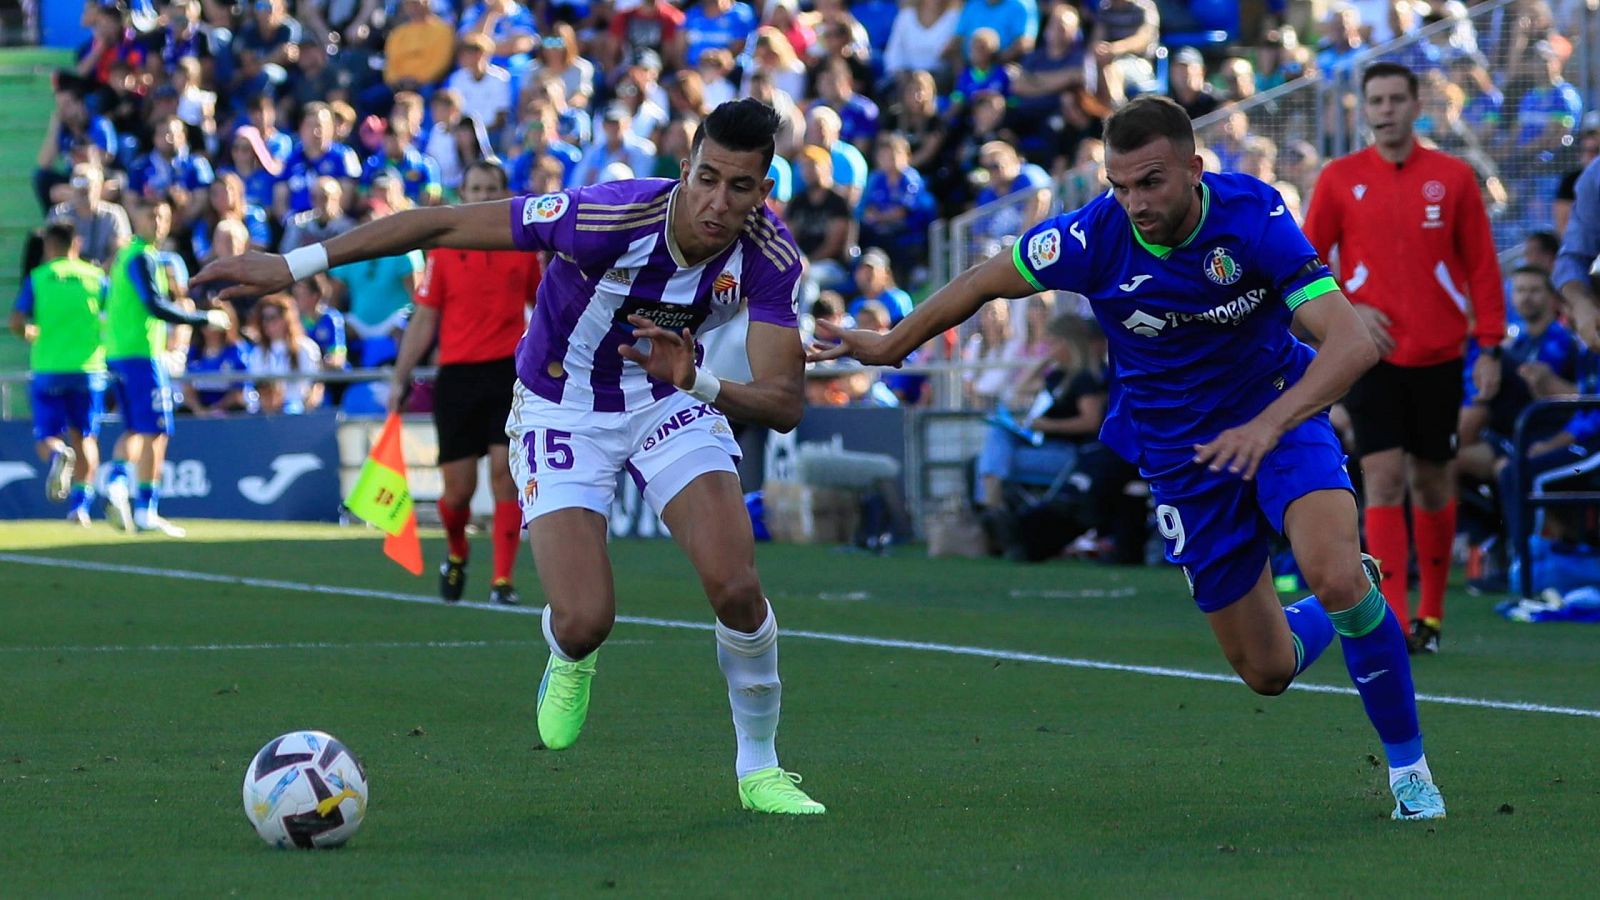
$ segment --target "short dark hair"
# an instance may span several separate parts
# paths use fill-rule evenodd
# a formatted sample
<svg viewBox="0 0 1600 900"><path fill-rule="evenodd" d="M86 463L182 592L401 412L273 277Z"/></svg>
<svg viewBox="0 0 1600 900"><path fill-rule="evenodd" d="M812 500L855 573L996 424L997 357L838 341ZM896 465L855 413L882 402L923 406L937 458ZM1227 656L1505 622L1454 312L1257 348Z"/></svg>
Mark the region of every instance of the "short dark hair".
<svg viewBox="0 0 1600 900"><path fill-rule="evenodd" d="M1527 235L1527 239L1537 244L1539 248L1553 256L1559 253L1562 242L1554 232L1545 230L1533 232Z"/></svg>
<svg viewBox="0 0 1600 900"><path fill-rule="evenodd" d="M487 157L473 162L467 167L463 176L463 186L465 182L465 174L476 170L488 172L498 180L499 187L503 190L509 188L509 175L506 168L497 157Z"/></svg>
<svg viewBox="0 0 1600 900"><path fill-rule="evenodd" d="M779 114L770 106L750 97L725 102L716 107L704 120L700 128L696 130L691 149L691 156L698 152L703 142L708 138L729 149L742 152L760 152L763 156L763 165L769 168L775 152L775 138L781 122Z"/></svg>
<svg viewBox="0 0 1600 900"><path fill-rule="evenodd" d="M1419 83L1418 78L1414 71L1405 65L1388 61L1379 61L1368 66L1363 70L1362 79L1362 92L1365 97L1367 85L1375 78L1390 77L1400 77L1405 78L1411 98L1419 97Z"/></svg>
<svg viewBox="0 0 1600 900"><path fill-rule="evenodd" d="M1192 154L1195 146L1194 132L1190 117L1178 103L1167 96L1146 94L1134 98L1117 110L1107 119L1104 130L1105 145L1115 152L1130 152L1161 138L1167 138L1182 155Z"/></svg>
<svg viewBox="0 0 1600 900"><path fill-rule="evenodd" d="M1559 293L1548 270L1541 266L1526 264L1513 269L1512 276L1521 275L1531 275L1537 277L1543 282L1544 286L1551 294L1559 296Z"/></svg>
<svg viewBox="0 0 1600 900"><path fill-rule="evenodd" d="M79 237L76 225L71 219L57 218L50 221L39 230L40 237L45 243L65 251Z"/></svg>

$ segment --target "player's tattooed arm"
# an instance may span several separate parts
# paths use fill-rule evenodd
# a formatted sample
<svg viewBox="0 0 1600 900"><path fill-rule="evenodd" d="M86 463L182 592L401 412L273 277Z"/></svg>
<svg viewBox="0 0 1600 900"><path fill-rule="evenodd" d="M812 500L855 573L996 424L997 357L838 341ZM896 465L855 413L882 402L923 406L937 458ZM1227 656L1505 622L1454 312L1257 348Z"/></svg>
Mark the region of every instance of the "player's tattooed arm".
<svg viewBox="0 0 1600 900"><path fill-rule="evenodd" d="M1359 377L1379 361L1379 352L1370 332L1341 291L1329 291L1300 305L1295 311L1295 324L1318 340L1320 350L1302 378L1251 421L1223 432L1206 444L1196 445L1195 461L1218 473L1225 469L1247 480L1252 479L1261 461L1285 433L1323 410L1344 396Z"/></svg>
<svg viewBox="0 0 1600 900"><path fill-rule="evenodd" d="M986 303L996 299L1025 297L1039 292L1017 269L1010 253L1002 253L961 273L917 307L890 331L883 333L864 330L842 330L823 322L817 324L817 337L826 343L815 343L805 357L810 363L850 356L868 365L899 365L909 354L932 338L970 318Z"/></svg>

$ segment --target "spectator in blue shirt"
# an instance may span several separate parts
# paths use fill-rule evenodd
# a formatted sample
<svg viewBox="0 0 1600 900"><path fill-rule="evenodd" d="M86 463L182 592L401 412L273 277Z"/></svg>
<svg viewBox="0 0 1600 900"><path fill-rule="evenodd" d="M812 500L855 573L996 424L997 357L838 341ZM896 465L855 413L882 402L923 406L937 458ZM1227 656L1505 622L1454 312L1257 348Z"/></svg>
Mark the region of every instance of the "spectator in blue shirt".
<svg viewBox="0 0 1600 900"><path fill-rule="evenodd" d="M956 27L956 39L962 42L962 48L970 50L970 41L980 29L992 29L998 37L1001 63L1016 63L1033 49L1038 31L1039 17L1037 0L965 0Z"/></svg>
<svg viewBox="0 0 1600 900"><path fill-rule="evenodd" d="M222 167L222 172L232 172L242 180L246 202L260 208L264 211L272 207L280 170L279 162L270 155L255 128L251 126L243 126L235 132L230 149L231 165Z"/></svg>
<svg viewBox="0 0 1600 900"><path fill-rule="evenodd" d="M523 149L510 162L510 186L514 193L526 192L529 179L539 160L547 158L554 160L561 165L564 186L572 186L571 176L582 159L582 150L560 138L558 114L548 103L536 100L527 110L518 143Z"/></svg>
<svg viewBox="0 0 1600 900"><path fill-rule="evenodd" d="M154 134L154 150L136 160L128 172L128 186L131 191L148 199L164 196L171 200L176 224L188 225L201 215L207 203L206 190L215 178L209 160L189 152L187 131L181 119L171 116L159 123Z"/></svg>
<svg viewBox="0 0 1600 900"><path fill-rule="evenodd" d="M435 205L442 199L443 189L437 163L420 152L415 145L415 135L409 132L409 124L401 117L393 117L387 126L382 126L382 149L368 158L364 165L360 181L363 188L369 188L379 172L391 171L398 176L404 187L405 194L414 204Z"/></svg>
<svg viewBox="0 0 1600 900"><path fill-rule="evenodd" d="M958 77L950 99L952 106L963 106L971 99L984 92L995 92L1008 99L1011 92L1011 83L1006 67L998 63L999 35L991 28L981 28L974 33L969 43L968 62Z"/></svg>
<svg viewBox="0 0 1600 900"><path fill-rule="evenodd" d="M361 173L359 158L351 148L335 141L333 116L329 107L322 103L312 103L306 107L300 130L300 143L285 164L274 202L274 214L281 218L313 209L311 188L318 175L339 178L347 204L356 196L357 180Z"/></svg>
<svg viewBox="0 0 1600 900"><path fill-rule="evenodd" d="M241 377L248 369L245 357L245 346L240 338L236 314L227 303L220 306L228 317L230 325L225 331L214 328L194 329L186 364L187 373L192 376L214 373L221 377L194 377L183 390L183 405L190 413L197 416L213 417L234 411L244 411L250 408L254 391L249 381Z"/></svg>
<svg viewBox="0 0 1600 900"><path fill-rule="evenodd" d="M679 53L687 67L698 66L700 53L714 47L726 49L737 59L744 53L746 43L755 31L759 23L756 15L750 6L736 0L703 0L685 11L683 27L678 30Z"/></svg>
<svg viewBox="0 0 1600 900"><path fill-rule="evenodd" d="M226 220L234 220L244 224L250 249L265 251L272 249L272 240L264 209L248 201L245 195L244 181L236 172L221 173L210 186L206 206L202 216L195 221L191 234L191 247L195 261L207 261L212 255L213 232L219 223Z"/></svg>
<svg viewBox="0 0 1600 900"><path fill-rule="evenodd" d="M807 115L806 144L822 147L828 150L832 158L834 187L854 206L860 201L869 176L869 169L866 159L858 148L840 139L841 120L837 112L822 104L815 104ZM804 191L806 186L797 179L795 191Z"/></svg>
<svg viewBox="0 0 1600 900"><path fill-rule="evenodd" d="M321 354L321 369L335 371L349 369L344 315L325 301L326 290L325 276L319 274L295 283L291 289L305 334L317 344Z"/></svg>
<svg viewBox="0 0 1600 900"><path fill-rule="evenodd" d="M1051 200L1051 178L1040 166L1022 161L1012 144L1001 141L991 141L980 148L979 165L988 175L988 183L977 195L975 205L980 206L1026 191L1034 192L1030 198L1019 205L1011 205L984 220L983 236L995 238L1019 235L1043 219L1048 212Z"/></svg>
<svg viewBox="0 0 1600 900"><path fill-rule="evenodd" d="M1516 128L1516 146L1519 151L1554 152L1569 143L1582 116L1584 102L1577 90L1562 77L1562 63L1560 57L1547 42L1539 42L1531 51L1534 58L1528 61L1528 67L1535 79L1535 84L1523 96L1518 106Z"/></svg>
<svg viewBox="0 0 1600 900"><path fill-rule="evenodd" d="M887 49L894 24L900 10L900 5L892 0L862 0L849 5L850 12L867 32L874 56L882 55Z"/></svg>
<svg viewBox="0 0 1600 900"><path fill-rule="evenodd" d="M610 164L620 162L626 165L635 177L644 177L654 170L656 151L654 143L635 136L631 129L631 118L625 107L614 105L607 109L603 117L602 134L585 152L573 174L574 183L580 185L598 182L600 174Z"/></svg>
<svg viewBox="0 0 1600 900"><path fill-rule="evenodd" d="M861 244L885 247L898 270L909 274L926 263L927 229L937 213L935 200L918 171L910 166L910 148L905 136L890 132L880 137L875 155L878 169L870 175L858 211L858 217L861 224Z"/></svg>
<svg viewBox="0 0 1600 900"><path fill-rule="evenodd" d="M881 303L889 313L889 326L896 325L912 311L913 305L910 295L896 285L889 255L879 248L873 247L862 253L853 277L860 293L850 302L847 312L852 317L858 316L864 304L870 301Z"/></svg>
<svg viewBox="0 0 1600 900"><path fill-rule="evenodd" d="M37 158L37 168L34 178L35 193L43 211L71 198L66 171L76 164L89 163L103 167L113 155L117 142L116 131L108 120L97 115L92 115L82 95L76 88L63 85L55 93L56 104Z"/></svg>
<svg viewBox="0 0 1600 900"><path fill-rule="evenodd" d="M253 13L233 38L232 49L236 52L243 50L253 51L263 61L286 67L293 66L295 55L304 33L299 22L287 14L284 0L255 0L251 5Z"/></svg>
<svg viewBox="0 0 1600 900"><path fill-rule="evenodd" d="M842 60L835 59L829 62L819 75L816 83L817 91L822 103L836 112L841 120L839 138L862 149L870 147L878 132L880 112L876 104L866 97L856 93L848 65Z"/></svg>
<svg viewBox="0 0 1600 900"><path fill-rule="evenodd" d="M459 34L463 36L473 33L486 33L494 43L491 62L496 65L515 70L525 67L539 41L538 19L518 0L486 0L472 5L463 12L459 24Z"/></svg>
<svg viewBox="0 0 1600 900"><path fill-rule="evenodd" d="M278 117L276 104L270 93L260 93L249 98L245 105L245 110L250 126L256 130L268 154L281 165L293 153L295 146L294 136L277 128Z"/></svg>

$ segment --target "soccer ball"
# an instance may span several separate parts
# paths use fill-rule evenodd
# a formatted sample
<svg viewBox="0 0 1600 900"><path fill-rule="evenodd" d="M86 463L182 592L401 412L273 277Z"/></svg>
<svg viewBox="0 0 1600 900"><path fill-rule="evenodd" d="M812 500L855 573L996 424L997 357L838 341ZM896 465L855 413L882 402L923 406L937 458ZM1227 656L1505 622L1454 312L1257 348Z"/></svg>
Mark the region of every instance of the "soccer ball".
<svg viewBox="0 0 1600 900"><path fill-rule="evenodd" d="M358 830L364 818L368 800L367 780L361 763L341 742L321 731L295 731L271 740L257 753L247 769L243 783L243 807L248 820L263 840L278 848L328 848L341 846Z"/></svg>

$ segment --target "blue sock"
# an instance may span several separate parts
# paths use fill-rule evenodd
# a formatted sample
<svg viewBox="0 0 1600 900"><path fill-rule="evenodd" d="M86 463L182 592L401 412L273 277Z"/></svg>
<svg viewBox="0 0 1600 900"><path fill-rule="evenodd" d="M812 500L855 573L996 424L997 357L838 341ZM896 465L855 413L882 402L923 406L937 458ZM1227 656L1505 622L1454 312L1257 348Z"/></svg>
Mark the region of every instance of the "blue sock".
<svg viewBox="0 0 1600 900"><path fill-rule="evenodd" d="M1362 601L1350 609L1329 614L1334 627L1340 636L1348 671L1361 697L1368 716L1379 735L1391 768L1413 765L1423 756L1423 749L1406 640L1398 620L1388 606L1377 587L1373 586Z"/></svg>
<svg viewBox="0 0 1600 900"><path fill-rule="evenodd" d="M121 483L126 486L131 479L129 465L126 461L118 460L113 460L110 465L106 480L107 486L116 483Z"/></svg>
<svg viewBox="0 0 1600 900"><path fill-rule="evenodd" d="M85 482L74 481L71 486L69 497L69 508L74 513L80 509L87 509L93 501L93 487Z"/></svg>
<svg viewBox="0 0 1600 900"><path fill-rule="evenodd" d="M1296 658L1295 676L1297 677L1312 665L1331 642L1335 632L1332 620L1315 597L1308 597L1284 609L1293 639Z"/></svg>
<svg viewBox="0 0 1600 900"><path fill-rule="evenodd" d="M136 508L145 510L147 514L152 515L157 514L157 510L159 498L157 486L150 482L140 482L138 488Z"/></svg>

